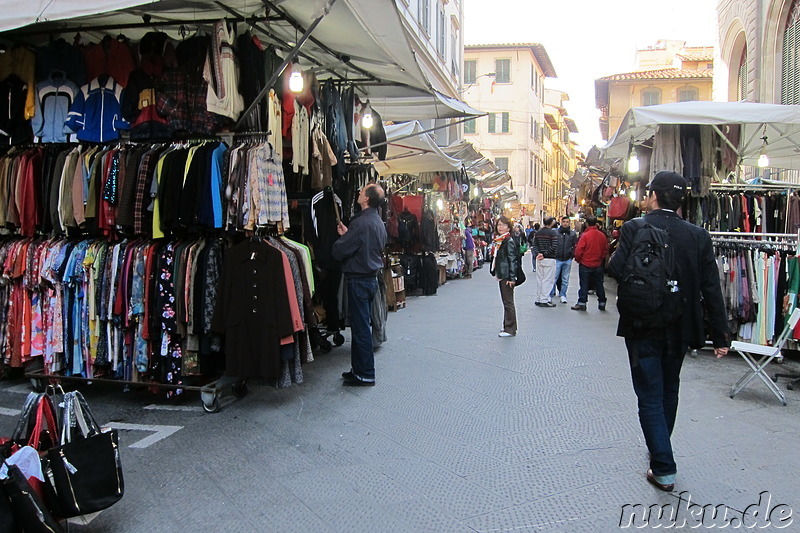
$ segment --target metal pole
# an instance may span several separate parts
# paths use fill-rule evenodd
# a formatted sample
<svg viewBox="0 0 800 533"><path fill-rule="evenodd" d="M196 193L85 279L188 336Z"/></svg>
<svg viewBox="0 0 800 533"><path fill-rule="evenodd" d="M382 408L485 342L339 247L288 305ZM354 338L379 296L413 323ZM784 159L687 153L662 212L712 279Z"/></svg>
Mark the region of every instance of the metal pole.
<svg viewBox="0 0 800 533"><path fill-rule="evenodd" d="M449 123L411 134L405 135L395 139L389 140L371 145L364 148L361 150L370 150L380 146L415 137L441 129L453 126L485 115L484 113L483 115L473 116L458 120L458 121Z"/></svg>
<svg viewBox="0 0 800 533"><path fill-rule="evenodd" d="M309 27L298 41L295 46L284 59L282 63L272 75L260 92L257 97L253 100L234 126L234 129L238 129L254 109L258 103L267 93L283 72L288 64L296 57L301 47L310 37L312 33L326 15L335 0L328 0L327 8Z"/></svg>

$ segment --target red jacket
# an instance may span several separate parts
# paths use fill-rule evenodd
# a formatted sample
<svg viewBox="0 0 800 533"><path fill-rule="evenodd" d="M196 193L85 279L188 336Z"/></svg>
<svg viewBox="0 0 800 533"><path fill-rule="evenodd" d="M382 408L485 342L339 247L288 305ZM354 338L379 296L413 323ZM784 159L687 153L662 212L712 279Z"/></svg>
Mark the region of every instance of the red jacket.
<svg viewBox="0 0 800 533"><path fill-rule="evenodd" d="M608 254L608 238L595 226L588 226L586 231L580 237L577 244L575 252L575 260L581 265L590 268L600 267Z"/></svg>

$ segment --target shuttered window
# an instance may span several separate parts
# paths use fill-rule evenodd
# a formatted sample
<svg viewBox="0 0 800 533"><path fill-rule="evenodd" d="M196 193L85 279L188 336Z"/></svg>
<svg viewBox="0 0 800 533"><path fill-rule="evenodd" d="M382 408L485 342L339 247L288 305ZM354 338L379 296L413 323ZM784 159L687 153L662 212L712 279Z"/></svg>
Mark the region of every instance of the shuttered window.
<svg viewBox="0 0 800 533"><path fill-rule="evenodd" d="M495 59L495 83L511 83L510 74L510 59Z"/></svg>
<svg viewBox="0 0 800 533"><path fill-rule="evenodd" d="M697 88L691 87L683 87L678 90L677 98L678 102L697 101L699 98L699 92Z"/></svg>
<svg viewBox="0 0 800 533"><path fill-rule="evenodd" d="M642 106L657 105L661 103L661 90L656 88L649 88L651 89L646 89L641 92Z"/></svg>
<svg viewBox="0 0 800 533"><path fill-rule="evenodd" d="M464 60L464 84L474 84L476 81L476 60Z"/></svg>
<svg viewBox="0 0 800 533"><path fill-rule="evenodd" d="M800 3L795 0L789 12L786 29L783 38L782 65L781 90L781 104L800 104L800 59L797 54L800 50Z"/></svg>
<svg viewBox="0 0 800 533"><path fill-rule="evenodd" d="M502 113L489 113L488 118L488 133L509 133L509 123L510 121L508 112L504 112ZM499 130L498 132L498 114L500 119Z"/></svg>
<svg viewBox="0 0 800 533"><path fill-rule="evenodd" d="M740 59L740 64L738 70L737 99L737 101L745 100L747 96L747 51L745 47L742 53L742 57Z"/></svg>
<svg viewBox="0 0 800 533"><path fill-rule="evenodd" d="M471 119L464 122L464 133L467 134L472 134L476 133L476 121L475 119Z"/></svg>

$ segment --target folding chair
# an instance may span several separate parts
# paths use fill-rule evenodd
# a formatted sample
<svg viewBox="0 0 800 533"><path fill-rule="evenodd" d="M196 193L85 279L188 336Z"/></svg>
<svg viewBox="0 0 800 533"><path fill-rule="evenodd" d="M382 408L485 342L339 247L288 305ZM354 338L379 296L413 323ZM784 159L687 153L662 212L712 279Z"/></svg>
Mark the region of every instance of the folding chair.
<svg viewBox="0 0 800 533"><path fill-rule="evenodd" d="M796 308L792 313L785 328L772 346L733 341L731 347L741 355L750 367L749 371L739 379L730 392L731 399L737 394L756 377L760 378L774 395L779 399L783 406L787 406L784 393L766 373L765 367L775 358L781 358L781 351L792 333L800 318L800 308ZM756 360L759 355L760 359Z"/></svg>

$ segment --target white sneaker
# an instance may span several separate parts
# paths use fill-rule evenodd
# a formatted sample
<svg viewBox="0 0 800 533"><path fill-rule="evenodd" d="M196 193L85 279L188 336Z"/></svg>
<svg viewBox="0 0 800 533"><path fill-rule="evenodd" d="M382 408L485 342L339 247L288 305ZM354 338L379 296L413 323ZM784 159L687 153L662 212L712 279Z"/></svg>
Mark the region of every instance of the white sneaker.
<svg viewBox="0 0 800 533"><path fill-rule="evenodd" d="M560 300L562 304L565 304L569 302L565 296L561 296Z"/></svg>
<svg viewBox="0 0 800 533"><path fill-rule="evenodd" d="M510 337L514 336L514 334L503 331L498 334L499 337Z"/></svg>

